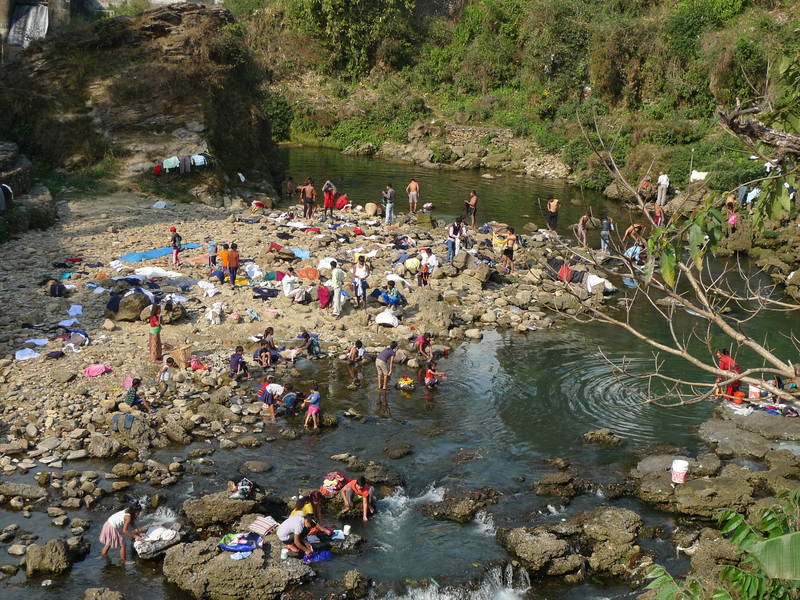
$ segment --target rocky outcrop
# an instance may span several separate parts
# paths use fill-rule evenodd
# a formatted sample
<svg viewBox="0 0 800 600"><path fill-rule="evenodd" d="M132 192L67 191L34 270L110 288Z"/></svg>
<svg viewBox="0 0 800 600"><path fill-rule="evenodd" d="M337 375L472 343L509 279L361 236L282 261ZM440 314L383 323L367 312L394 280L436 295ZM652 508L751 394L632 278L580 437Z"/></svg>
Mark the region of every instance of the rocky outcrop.
<svg viewBox="0 0 800 600"><path fill-rule="evenodd" d="M603 446L614 447L618 446L622 444L622 439L609 429L607 428L602 428L585 433L582 437L584 442Z"/></svg>
<svg viewBox="0 0 800 600"><path fill-rule="evenodd" d="M276 599L289 590L314 576L314 571L300 560L291 558L280 561L280 545L274 541L255 551L247 559L232 561L228 552L221 551L213 539L174 546L167 551L163 565L163 572L166 579L194 597L200 599L248 600L255 598Z"/></svg>
<svg viewBox="0 0 800 600"><path fill-rule="evenodd" d="M36 573L57 574L63 573L69 569L71 565L70 555L67 543L59 539L54 539L49 541L43 546L36 544L29 546L25 555L25 566L26 574L30 576Z"/></svg>
<svg viewBox="0 0 800 600"><path fill-rule="evenodd" d="M112 590L108 588L89 588L85 590L82 600L125 600L125 596L120 592Z"/></svg>
<svg viewBox="0 0 800 600"><path fill-rule="evenodd" d="M54 223L57 217L57 207L54 197L44 185L34 180L32 164L24 155L20 154L17 145L13 143L0 141L0 184L8 185L12 189L14 197L8 204L0 198L0 220L6 223L7 233L19 233L32 229L45 229Z"/></svg>
<svg viewBox="0 0 800 600"><path fill-rule="evenodd" d="M700 425L699 434L700 438L714 449L715 453L722 458L729 458L738 456L758 459L762 459L771 448L772 444L764 437L756 433L739 429L734 422L713 419Z"/></svg>
<svg viewBox="0 0 800 600"><path fill-rule="evenodd" d="M259 503L255 500L231 500L227 491L207 495L197 499L191 499L184 502L182 509L188 520L197 527L205 527L213 523L221 524L230 523L246 514L254 512Z"/></svg>
<svg viewBox="0 0 800 600"><path fill-rule="evenodd" d="M576 496L587 491L591 488L591 482L579 479L575 470L565 470L544 475L538 481L534 483L534 490L537 495L544 496L556 496L563 502L569 502Z"/></svg>
<svg viewBox="0 0 800 600"><path fill-rule="evenodd" d="M441 502L423 504L418 507L421 512L439 520L447 520L459 523L465 523L474 519L475 515L479 510L497 502L500 493L490 488L481 488L481 489L463 493L446 492Z"/></svg>

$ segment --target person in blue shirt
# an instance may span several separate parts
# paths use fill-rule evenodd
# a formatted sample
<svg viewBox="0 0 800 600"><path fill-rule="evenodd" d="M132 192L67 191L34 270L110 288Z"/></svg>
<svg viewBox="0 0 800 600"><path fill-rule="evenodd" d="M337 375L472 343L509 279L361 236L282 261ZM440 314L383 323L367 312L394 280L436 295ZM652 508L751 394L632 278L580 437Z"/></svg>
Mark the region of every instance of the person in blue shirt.
<svg viewBox="0 0 800 600"><path fill-rule="evenodd" d="M230 376L233 378L237 378L244 375L247 379L251 378L248 366L244 359L243 354L244 350L242 346L237 346L234 354L232 354L229 361L230 363Z"/></svg>
<svg viewBox="0 0 800 600"><path fill-rule="evenodd" d="M285 392L282 398L286 415L296 415L299 409L297 393L293 391L293 385L290 383L286 383L284 387Z"/></svg>
<svg viewBox="0 0 800 600"><path fill-rule="evenodd" d="M207 237L203 240L207 243L208 253L208 264L209 268L213 270L216 265L217 257L217 244L211 237Z"/></svg>
<svg viewBox="0 0 800 600"><path fill-rule="evenodd" d="M321 410L321 397L316 383L312 382L309 386L309 394L303 403L303 407L307 407L307 415L303 427L308 428L309 421L313 421L313 429L318 430L319 428L318 417Z"/></svg>

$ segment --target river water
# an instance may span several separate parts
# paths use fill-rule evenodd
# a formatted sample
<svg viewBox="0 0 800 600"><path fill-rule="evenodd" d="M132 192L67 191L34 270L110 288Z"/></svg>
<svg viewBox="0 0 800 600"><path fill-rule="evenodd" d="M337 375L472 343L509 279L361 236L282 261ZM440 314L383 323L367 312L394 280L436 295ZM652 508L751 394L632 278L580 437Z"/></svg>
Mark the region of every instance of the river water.
<svg viewBox="0 0 800 600"><path fill-rule="evenodd" d="M603 498L602 484L620 478L633 462L636 448L663 441L697 451L695 427L711 414L708 403L675 410L642 405L636 389L617 381L605 357L618 361L627 356L633 371L646 373L653 358L648 347L608 325L570 323L524 335L490 332L481 342L462 344L440 363L448 378L437 392L390 393L388 410L378 404L372 370L367 369L363 388L348 392L346 371L334 362L300 363L300 370L320 380L327 410L342 411L353 406L369 417L364 424L342 419L338 429L321 437L304 437L294 442L279 440L255 450L238 449L213 455L213 474L203 476L186 475L179 484L165 490L166 513L177 512L185 499L220 490L241 463L252 458L270 461L275 469L253 479L285 496L318 484L325 473L343 467L328 458L343 451L390 464L406 477L406 486L380 501L380 514L366 526L356 523L353 529L368 538L368 549L361 554L321 564L321 575L334 579L353 567L382 583L376 597L450 600L466 596L446 587L482 575L488 565L508 557L493 539L496 527L539 523L566 517L576 511L606 503L638 509L648 524L670 524L671 518L626 499L609 502ZM411 176L421 181L423 202L434 202L436 216L451 217L459 213L470 189L477 189L480 199L480 221L494 219L521 226L530 220L543 224L539 200L555 194L563 201L562 232L590 205L597 215L606 210L623 226L631 221L627 209L605 204L600 196L555 182L504 175L489 181L475 172L428 171L407 165L344 156L329 150L294 148L282 151L287 173L298 181L311 175L318 186L329 177L358 204L376 200L386 182L402 191ZM188 597L163 581L158 563L139 561L122 568L109 566L98 557L100 546L96 538L112 503L107 500L87 516L93 520L91 556L74 566L69 576L53 578L52 584L41 588L42 578L26 580L22 573L0 584L0 598L77 598L86 587L106 586L123 591L129 600L183 599ZM530 588L494 569L469 597L479 600L526 597L559 600L633 597L627 586L588 584L569 588L534 583ZM440 499L445 487L468 489L489 485L503 493L500 501L467 525L435 521L416 512L415 505ZM568 457L581 473L599 484L596 493L578 497L566 509L553 499L534 496L530 486L543 474L553 470L544 459L557 456ZM620 449L605 449L582 444L580 435L597 427L610 427L626 440ZM0 527L16 521L44 541L58 534L41 512L26 520L2 511ZM633 316L645 332L660 339L666 335L665 325L638 307ZM411 442L414 453L397 461L387 460L381 451L388 442ZM651 540L645 544L680 572L669 544ZM705 377L666 356L665 367L688 377ZM185 454L186 449L174 448L154 454L156 461ZM109 464L82 462L75 468L109 470ZM142 495L155 491L139 485L134 494ZM404 212L404 194L399 193L398 212ZM683 325L691 323L691 315L680 316ZM32 475L14 478L29 482Z"/></svg>

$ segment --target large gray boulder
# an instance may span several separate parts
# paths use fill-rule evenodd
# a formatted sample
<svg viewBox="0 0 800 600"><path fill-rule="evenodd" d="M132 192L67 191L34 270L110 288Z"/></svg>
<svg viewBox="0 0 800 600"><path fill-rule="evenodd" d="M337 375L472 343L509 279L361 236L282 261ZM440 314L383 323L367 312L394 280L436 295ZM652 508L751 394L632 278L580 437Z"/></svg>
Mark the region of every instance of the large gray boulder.
<svg viewBox="0 0 800 600"><path fill-rule="evenodd" d="M198 599L225 600L277 599L293 587L315 576L314 570L300 560L291 558L281 561L279 557L281 545L276 542L265 544L264 550L256 550L247 558L237 561L231 560L230 553L221 551L213 539L174 546L167 551L163 565L163 572L166 579Z"/></svg>
<svg viewBox="0 0 800 600"><path fill-rule="evenodd" d="M47 491L44 489L37 486L27 484L6 482L8 483L0 483L0 495L11 497L19 496L25 499L32 500L37 500L47 496Z"/></svg>
<svg viewBox="0 0 800 600"><path fill-rule="evenodd" d="M68 570L71 565L70 555L67 543L59 539L52 539L43 546L35 544L28 547L25 557L25 570L27 575L30 576L36 573L46 573L59 574Z"/></svg>
<svg viewBox="0 0 800 600"><path fill-rule="evenodd" d="M708 479L695 479L679 485L675 488L675 507L678 512L701 517L713 517L719 509L728 508L741 512L753 502L753 488L747 480L741 477L727 476L723 474L719 477Z"/></svg>
<svg viewBox="0 0 800 600"><path fill-rule="evenodd" d="M212 524L223 524L232 522L246 514L255 512L260 503L254 499L240 500L228 498L229 492L220 492L214 494L210 494L197 499L192 499L185 501L182 508L188 520L197 527L205 527Z"/></svg>
<svg viewBox="0 0 800 600"><path fill-rule="evenodd" d="M772 444L763 436L753 432L740 429L734 422L715 419L703 423L700 427L699 432L700 438L714 449L715 453L722 458L743 457L761 459L771 450ZM792 419L780 419L790 421Z"/></svg>
<svg viewBox="0 0 800 600"><path fill-rule="evenodd" d="M137 451L154 447L160 448L165 447L168 443L166 438L160 435L157 429L151 426L146 416L142 413L135 413L131 428L125 429L122 425L124 422L125 413L114 413L119 415L120 430L111 432L111 438L120 445ZM113 421L113 414L108 420Z"/></svg>
<svg viewBox="0 0 800 600"><path fill-rule="evenodd" d="M424 504L418 507L420 511L438 520L448 520L460 523L465 523L471 521L479 510L497 502L500 494L496 490L489 488L483 488L469 492L452 494L448 491L441 502Z"/></svg>
<svg viewBox="0 0 800 600"><path fill-rule="evenodd" d="M116 321L138 321L143 310L152 304L149 297L141 293L134 293L123 297L120 301L118 310L115 312L107 311L107 317Z"/></svg>
<svg viewBox="0 0 800 600"><path fill-rule="evenodd" d="M108 458L113 456L118 452L120 445L118 441L108 436L95 433L91 435L90 441L87 449L90 456L98 458Z"/></svg>

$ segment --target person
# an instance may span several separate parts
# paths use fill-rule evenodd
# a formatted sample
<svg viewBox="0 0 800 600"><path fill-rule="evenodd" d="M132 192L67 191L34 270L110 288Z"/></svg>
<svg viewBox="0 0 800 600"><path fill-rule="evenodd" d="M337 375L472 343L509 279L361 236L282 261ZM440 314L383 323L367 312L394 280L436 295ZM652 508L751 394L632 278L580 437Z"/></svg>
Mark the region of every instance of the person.
<svg viewBox="0 0 800 600"><path fill-rule="evenodd" d="M659 176L657 180L657 193L656 204L665 205L667 198L667 193L669 188L670 182L668 175L662 171Z"/></svg>
<svg viewBox="0 0 800 600"><path fill-rule="evenodd" d="M465 201L465 208L466 214L471 220L470 227L475 228L476 226L476 222L477 208L479 199L477 195L476 190L471 190L469 200Z"/></svg>
<svg viewBox="0 0 800 600"><path fill-rule="evenodd" d="M352 272L354 279L353 283L355 290L355 295L357 307L367 308L367 280L370 274L370 266L366 262L365 255L359 255L357 261L353 267Z"/></svg>
<svg viewBox="0 0 800 600"><path fill-rule="evenodd" d="M134 378L131 383L131 386L126 393L124 400L126 404L132 408L137 408L142 409L151 414L156 412L149 402L140 397L140 389L142 385L142 382L140 378Z"/></svg>
<svg viewBox="0 0 800 600"><path fill-rule="evenodd" d="M296 415L298 408L298 394L294 392L292 383L287 383L284 387L285 392L282 398L286 415Z"/></svg>
<svg viewBox="0 0 800 600"><path fill-rule="evenodd" d="M354 389L360 386L360 369L358 368L363 362L366 354L366 350L361 340L357 340L354 344L348 351L347 355L348 367L349 372L352 379L349 389Z"/></svg>
<svg viewBox="0 0 800 600"><path fill-rule="evenodd" d="M278 526L276 533L277 537L285 547L294 553L302 552L307 557L313 556L314 552L312 546L308 543L307 538L309 531L317 525L312 515L308 514L289 516L285 521Z"/></svg>
<svg viewBox="0 0 800 600"><path fill-rule="evenodd" d="M411 214L415 214L417 210L417 204L419 200L420 188L418 182L413 178L412 178L406 188L406 192L408 196L409 206L409 211Z"/></svg>
<svg viewBox="0 0 800 600"><path fill-rule="evenodd" d="M261 342L265 343L270 355L269 365L276 363L280 360L280 354L278 349L274 342L274 328L270 326L265 329L261 338Z"/></svg>
<svg viewBox="0 0 800 600"><path fill-rule="evenodd" d="M303 402L303 407L307 407L307 415L304 424L304 428L308 428L309 421L313 422L313 430L319 430L319 414L321 411L321 396L318 390L318 385L314 382L309 383L309 394Z"/></svg>
<svg viewBox="0 0 800 600"><path fill-rule="evenodd" d="M342 290L345 279L345 273L339 266L337 262L333 259L330 263L332 269L331 274L333 301L332 313L334 317L339 317L341 313L342 295Z"/></svg>
<svg viewBox="0 0 800 600"><path fill-rule="evenodd" d="M254 353L253 356L254 361L262 368L267 368L271 367L271 356L269 348L267 343L262 339L259 346Z"/></svg>
<svg viewBox="0 0 800 600"><path fill-rule="evenodd" d="M326 180L322 187L323 195L323 219L325 221L326 215L330 214L330 218L333 219L334 200L337 190L335 186L330 180Z"/></svg>
<svg viewBox="0 0 800 600"><path fill-rule="evenodd" d="M284 296L292 299L293 304L302 302L305 298L305 288L299 284L299 279L293 267L289 267L281 282L283 290Z"/></svg>
<svg viewBox="0 0 800 600"><path fill-rule="evenodd" d="M384 292L381 294L381 298L390 308L394 309L402 303L403 298L394 280L389 280Z"/></svg>
<svg viewBox="0 0 800 600"><path fill-rule="evenodd" d="M303 217L313 221L316 205L316 191L313 184L313 179L307 178L303 186L301 186L300 191L301 198L303 202L304 208Z"/></svg>
<svg viewBox="0 0 800 600"><path fill-rule="evenodd" d="M333 532L322 525L322 504L324 497L320 491L314 490L306 496L299 496L295 504L295 507L290 516L298 514L308 514L313 516L321 529L325 529L329 531L328 536Z"/></svg>
<svg viewBox="0 0 800 600"><path fill-rule="evenodd" d="M390 225L394 223L395 216L394 213L396 194L395 190L391 184L387 184L385 189L382 193L382 197L385 204L385 225Z"/></svg>
<svg viewBox="0 0 800 600"><path fill-rule="evenodd" d="M437 386L440 382L439 378L444 376L444 373L436 371L437 364L433 361L429 361L427 367L424 378L424 384L427 389L432 389Z"/></svg>
<svg viewBox="0 0 800 600"><path fill-rule="evenodd" d="M716 352L716 357L718 361L718 366L720 370L730 373L740 374L743 371L733 357L731 357L727 349L718 349ZM728 399L734 398L734 394L738 392L741 384L741 380L736 380L727 384L724 395ZM723 381L729 378L729 376L719 374L716 380L718 384Z"/></svg>
<svg viewBox="0 0 800 600"><path fill-rule="evenodd" d="M608 250L610 246L611 236L611 232L614 231L614 227L613 218L603 213L600 218L600 242L601 250Z"/></svg>
<svg viewBox="0 0 800 600"><path fill-rule="evenodd" d="M286 199L289 203L292 201L297 191L297 187L292 177L288 177L286 187Z"/></svg>
<svg viewBox="0 0 800 600"><path fill-rule="evenodd" d="M735 200L733 194L729 194L726 200L726 221L730 227L731 233L735 233L738 225L739 220L739 216L736 212L736 205Z"/></svg>
<svg viewBox="0 0 800 600"><path fill-rule="evenodd" d="M232 243L227 256L228 262L228 271L230 279L231 287L235 288L236 277L240 262L240 257L238 251L238 247L236 243Z"/></svg>
<svg viewBox="0 0 800 600"><path fill-rule="evenodd" d="M369 515L375 512L374 488L366 483L366 477L362 476L355 480L351 480L341 489L340 493L344 502L344 507L340 514L342 516L349 512L353 507L353 496L360 496L362 500L362 509L363 521L367 523Z"/></svg>
<svg viewBox="0 0 800 600"><path fill-rule="evenodd" d="M587 247L587 224L591 221L591 217L587 212L581 216L576 226L576 236L578 240L583 247Z"/></svg>
<svg viewBox="0 0 800 600"><path fill-rule="evenodd" d="M217 260L217 245L215 241L210 237L205 237L203 241L207 243L208 257L208 265L211 270L215 268Z"/></svg>
<svg viewBox="0 0 800 600"><path fill-rule="evenodd" d="M432 251L431 248L423 248L420 252L420 269L418 275L418 286L427 286L429 282L430 277L434 270L439 264L438 259Z"/></svg>
<svg viewBox="0 0 800 600"><path fill-rule="evenodd" d="M464 237L464 233L463 216L459 215L454 223L449 227L447 240L445 242L448 250L446 259L448 263L452 262L459 249L460 240Z"/></svg>
<svg viewBox="0 0 800 600"><path fill-rule="evenodd" d="M69 291L65 285L53 279L49 279L45 285L45 293L51 297L63 297L67 295Z"/></svg>
<svg viewBox="0 0 800 600"><path fill-rule="evenodd" d="M165 363L161 368L157 379L159 390L162 394L170 393L175 391L174 371L177 367L177 366L173 357L167 357Z"/></svg>
<svg viewBox="0 0 800 600"><path fill-rule="evenodd" d="M426 332L422 335L414 339L414 346L423 359L427 362L433 360L433 354L431 342L432 335Z"/></svg>
<svg viewBox="0 0 800 600"><path fill-rule="evenodd" d="M242 346L237 346L234 353L230 357L229 361L230 367L230 376L233 378L237 378L242 375L249 379L251 378L247 364L244 359L243 354L244 350Z"/></svg>
<svg viewBox="0 0 800 600"><path fill-rule="evenodd" d="M558 213L560 205L560 201L554 197L549 197L546 205L547 209L547 226L549 231L556 232L557 226Z"/></svg>
<svg viewBox="0 0 800 600"><path fill-rule="evenodd" d="M646 259L645 242L636 242L625 251L624 256L630 260L633 264L641 266L645 263Z"/></svg>
<svg viewBox="0 0 800 600"><path fill-rule="evenodd" d="M179 253L180 253L182 248L181 241L182 243L182 238L177 231L176 227L173 226L168 229L172 233L170 242L172 250L172 257L173 265L178 266L180 265Z"/></svg>
<svg viewBox="0 0 800 600"><path fill-rule="evenodd" d="M664 221L664 213L663 206L659 204L655 204L654 209L653 222L656 227L660 227Z"/></svg>
<svg viewBox="0 0 800 600"><path fill-rule="evenodd" d="M275 407L275 403L279 402L284 392L284 387L274 383L273 377L265 377L255 398L262 403L262 410L267 410L270 414L272 422L276 422Z"/></svg>
<svg viewBox="0 0 800 600"><path fill-rule="evenodd" d="M621 241L625 242L629 237L635 242L643 242L644 225L640 223L634 223L629 226L626 230Z"/></svg>
<svg viewBox="0 0 800 600"><path fill-rule="evenodd" d="M393 367L394 359L398 345L396 341L392 341L389 346L383 349L377 356L375 361L377 376L378 388L382 390L387 390L389 381Z"/></svg>
<svg viewBox="0 0 800 600"><path fill-rule="evenodd" d="M317 338L310 335L307 331L303 331L300 336L301 340L298 346L293 349L292 354L292 362L294 363L299 354L305 354L310 358L314 358L319 356L319 346Z"/></svg>
<svg viewBox="0 0 800 600"><path fill-rule="evenodd" d="M223 277L220 279L220 283L224 283L224 277L228 270L229 263L228 259L230 250L229 244L223 242L222 249L218 252L218 256Z"/></svg>
<svg viewBox="0 0 800 600"><path fill-rule="evenodd" d="M506 273L509 274L513 272L514 264L514 250L518 240L513 227L508 227L508 233L503 243L502 259L504 268Z"/></svg>
<svg viewBox="0 0 800 600"><path fill-rule="evenodd" d="M136 519L141 512L141 506L137 503L131 503L128 507L113 514L106 520L102 528L99 538L100 542L104 545L100 556L107 557L108 553L111 548L119 548L121 565L126 563L126 536L136 540L141 540L144 536L139 530L133 529Z"/></svg>
<svg viewBox="0 0 800 600"><path fill-rule="evenodd" d="M161 305L155 302L151 307L149 322L149 337L148 335L150 359L154 362L160 362L162 358L162 345L160 335L162 329L161 316Z"/></svg>

